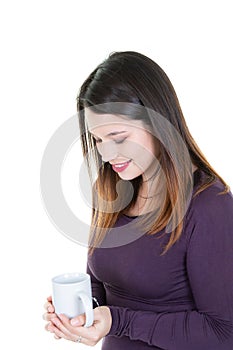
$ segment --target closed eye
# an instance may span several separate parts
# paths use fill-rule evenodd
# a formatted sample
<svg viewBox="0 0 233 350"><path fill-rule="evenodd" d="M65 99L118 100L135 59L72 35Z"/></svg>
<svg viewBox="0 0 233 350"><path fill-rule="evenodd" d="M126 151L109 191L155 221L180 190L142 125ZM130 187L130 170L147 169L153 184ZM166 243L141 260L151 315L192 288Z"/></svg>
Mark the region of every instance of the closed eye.
<svg viewBox="0 0 233 350"><path fill-rule="evenodd" d="M117 144L119 144L123 143L126 139L126 136L125 138L117 139L112 140ZM101 141L103 140L94 138L96 143L98 143L96 144L103 142Z"/></svg>
<svg viewBox="0 0 233 350"><path fill-rule="evenodd" d="M125 138L121 139L115 139L114 142L118 144L124 143L123 142L127 139Z"/></svg>

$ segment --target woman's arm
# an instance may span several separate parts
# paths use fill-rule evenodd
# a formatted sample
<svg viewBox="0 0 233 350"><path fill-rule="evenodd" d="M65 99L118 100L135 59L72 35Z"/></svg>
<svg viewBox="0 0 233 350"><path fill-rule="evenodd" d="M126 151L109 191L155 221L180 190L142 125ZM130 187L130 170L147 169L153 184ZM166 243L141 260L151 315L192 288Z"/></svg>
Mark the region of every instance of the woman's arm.
<svg viewBox="0 0 233 350"><path fill-rule="evenodd" d="M112 325L109 335L126 336L133 340L140 340L150 345L169 350L228 350L233 349L233 200L230 194L216 196L213 202L209 202L203 208L203 203L197 204L192 214L195 218L191 228L192 232L187 251L187 271L196 308L195 310L171 313L157 313L145 311L134 311L124 307L110 306L112 318ZM210 201L214 198L210 197Z"/></svg>

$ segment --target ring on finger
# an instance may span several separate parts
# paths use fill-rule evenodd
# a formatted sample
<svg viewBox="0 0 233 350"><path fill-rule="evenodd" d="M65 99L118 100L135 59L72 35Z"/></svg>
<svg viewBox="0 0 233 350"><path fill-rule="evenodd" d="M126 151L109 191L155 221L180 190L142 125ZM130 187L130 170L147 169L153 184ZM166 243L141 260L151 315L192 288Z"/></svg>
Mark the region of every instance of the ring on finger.
<svg viewBox="0 0 233 350"><path fill-rule="evenodd" d="M81 343L82 337L80 336L79 335L76 341L77 343Z"/></svg>

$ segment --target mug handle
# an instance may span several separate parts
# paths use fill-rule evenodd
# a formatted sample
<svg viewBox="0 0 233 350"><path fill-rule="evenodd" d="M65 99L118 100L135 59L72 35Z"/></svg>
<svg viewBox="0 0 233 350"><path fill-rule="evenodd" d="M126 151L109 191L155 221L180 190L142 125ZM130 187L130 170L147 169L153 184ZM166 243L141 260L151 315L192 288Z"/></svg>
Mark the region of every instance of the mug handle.
<svg viewBox="0 0 233 350"><path fill-rule="evenodd" d="M85 327L90 327L93 323L93 308L92 301L85 293L81 292L77 294L80 298L83 304L86 316L86 322L84 326Z"/></svg>

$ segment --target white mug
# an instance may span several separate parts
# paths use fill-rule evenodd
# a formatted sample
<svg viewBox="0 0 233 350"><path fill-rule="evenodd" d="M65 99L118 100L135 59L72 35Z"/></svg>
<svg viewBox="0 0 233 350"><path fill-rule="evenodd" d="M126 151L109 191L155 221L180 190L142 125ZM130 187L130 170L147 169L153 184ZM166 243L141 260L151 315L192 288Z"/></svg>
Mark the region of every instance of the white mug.
<svg viewBox="0 0 233 350"><path fill-rule="evenodd" d="M86 322L84 326L87 327L91 326L93 323L93 314L92 299L91 286L90 275L83 273L66 273L56 276L52 278L52 288L53 292L52 299L56 314L65 314L68 318L72 318L84 313L85 313L86 317Z"/></svg>

